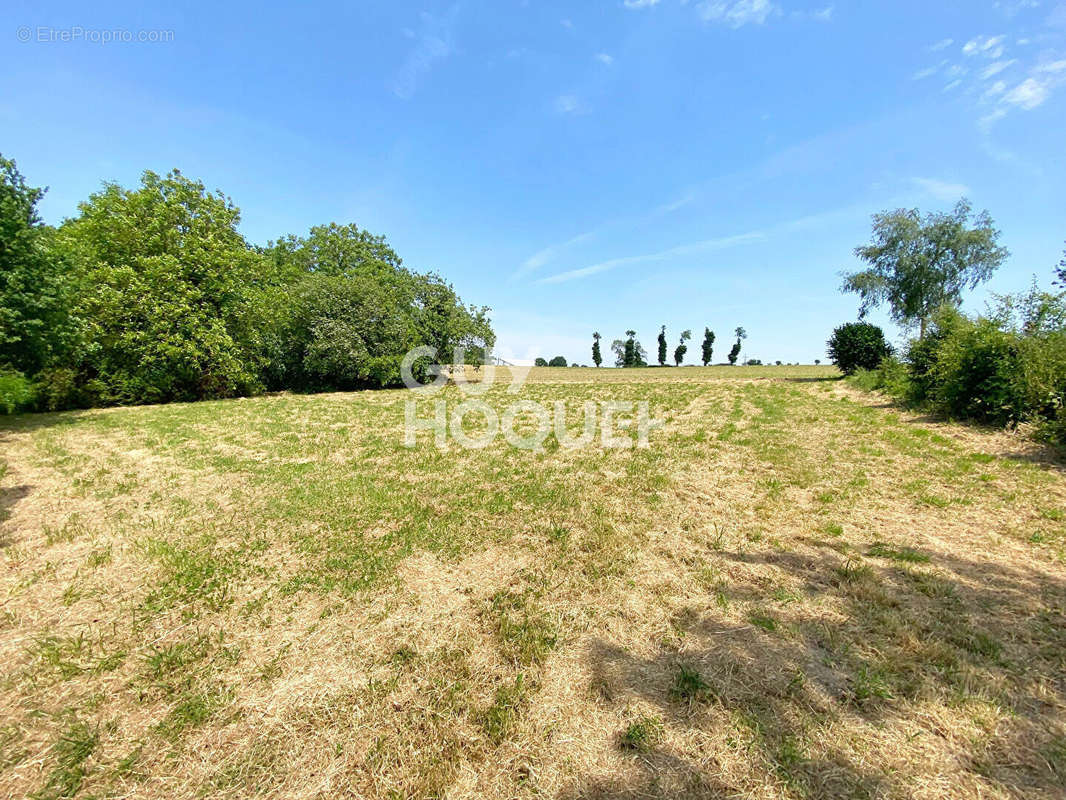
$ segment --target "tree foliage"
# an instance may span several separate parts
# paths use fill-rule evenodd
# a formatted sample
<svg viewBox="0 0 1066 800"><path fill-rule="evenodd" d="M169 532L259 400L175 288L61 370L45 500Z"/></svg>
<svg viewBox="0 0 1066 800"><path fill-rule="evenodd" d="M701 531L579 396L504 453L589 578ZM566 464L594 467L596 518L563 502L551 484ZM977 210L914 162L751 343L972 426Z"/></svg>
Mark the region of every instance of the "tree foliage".
<svg viewBox="0 0 1066 800"><path fill-rule="evenodd" d="M864 322L844 323L835 329L827 344L827 352L833 363L845 374L852 374L858 369L876 369L883 359L892 354L892 349L886 340L883 332L880 327Z"/></svg>
<svg viewBox="0 0 1066 800"><path fill-rule="evenodd" d="M701 357L703 366L710 364L713 358L713 347L715 339L715 333L708 328L705 328L705 332L702 344Z"/></svg>
<svg viewBox="0 0 1066 800"><path fill-rule="evenodd" d="M736 339L728 355L728 360L731 366L735 366L742 348L742 342L747 336L745 329L742 327L738 326L735 330Z"/></svg>
<svg viewBox="0 0 1066 800"><path fill-rule="evenodd" d="M566 358L562 356L555 356L548 362L548 366L553 367L567 367L568 363Z"/></svg>
<svg viewBox="0 0 1066 800"><path fill-rule="evenodd" d="M667 358L667 341L665 333L666 327L667 326L663 325L658 336L658 362L660 366L665 366Z"/></svg>
<svg viewBox="0 0 1066 800"><path fill-rule="evenodd" d="M691 330L686 330L682 332L679 343L674 352L675 366L680 366L687 351L687 341L691 340L692 336Z"/></svg>
<svg viewBox="0 0 1066 800"><path fill-rule="evenodd" d="M70 315L70 296L73 288L68 267L56 246L54 230L42 224L36 210L45 190L28 186L14 162L0 155L0 365L28 375L57 363L75 343L76 329Z"/></svg>
<svg viewBox="0 0 1066 800"><path fill-rule="evenodd" d="M593 336L592 357L593 363L597 368L601 366L602 362L602 356L600 346L601 335L597 332L594 332Z"/></svg>
<svg viewBox="0 0 1066 800"><path fill-rule="evenodd" d="M174 171L163 177L146 171L135 189L108 184L79 205L79 213L56 230L41 225L35 209L42 191L28 187L12 162L0 158L0 373L30 378L37 405L50 408L230 397L271 389L314 390L382 386L399 382L401 357L411 348L425 344L437 348L439 361L450 362L457 346L468 363L479 363L495 342L487 308L464 305L451 285L436 274L409 271L384 239L350 225L315 225L306 236L288 235L261 248L249 245L238 230L240 212L228 197Z"/></svg>
<svg viewBox="0 0 1066 800"><path fill-rule="evenodd" d="M873 215L873 241L855 249L856 256L871 266L867 269L845 275L841 291L857 293L861 297L860 320L873 308L887 302L894 321L905 326L919 325L922 336L930 316L943 305L958 305L963 290L973 288L990 277L1010 253L998 244L999 233L987 211L974 215L970 203L963 198L950 213L932 213L922 217L917 209L899 209Z"/></svg>
<svg viewBox="0 0 1066 800"><path fill-rule="evenodd" d="M248 317L254 292L263 285L262 260L238 232L239 210L221 193L207 191L202 183L188 179L175 170L163 178L150 171L143 174L140 188L128 190L111 183L79 205L79 215L60 229L83 286L73 311L84 327L86 345L73 364L90 403L139 403L226 397L254 392L261 387L253 355L255 323Z"/></svg>

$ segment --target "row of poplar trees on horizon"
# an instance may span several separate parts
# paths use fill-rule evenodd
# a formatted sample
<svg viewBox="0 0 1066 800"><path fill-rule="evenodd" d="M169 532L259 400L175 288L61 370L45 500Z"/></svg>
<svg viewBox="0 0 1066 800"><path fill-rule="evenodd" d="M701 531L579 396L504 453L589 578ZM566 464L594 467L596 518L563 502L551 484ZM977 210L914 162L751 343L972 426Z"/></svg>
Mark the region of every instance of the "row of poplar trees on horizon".
<svg viewBox="0 0 1066 800"><path fill-rule="evenodd" d="M647 353L636 338L636 331L626 330L626 339L617 339L612 342L611 349L615 356L615 367L648 367ZM705 328L701 351L701 358L703 366L710 364L713 356L713 348L716 336L709 328ZM688 350L687 342L692 339L692 331L686 328L682 333L673 354L675 367L681 365ZM736 339L728 355L729 365L735 365L740 353L743 340L748 338L744 327L736 327L735 332ZM665 325L663 325L658 336L658 362L660 366L667 366L668 348ZM593 332L592 359L596 367L601 367L603 360L600 343L602 337L599 332Z"/></svg>

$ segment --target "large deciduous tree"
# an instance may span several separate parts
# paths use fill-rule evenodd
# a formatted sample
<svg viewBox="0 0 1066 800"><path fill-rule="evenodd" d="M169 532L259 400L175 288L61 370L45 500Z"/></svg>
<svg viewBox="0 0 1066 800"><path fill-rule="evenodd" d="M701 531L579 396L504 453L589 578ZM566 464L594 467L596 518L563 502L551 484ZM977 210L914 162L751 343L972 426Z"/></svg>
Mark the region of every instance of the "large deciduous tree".
<svg viewBox="0 0 1066 800"><path fill-rule="evenodd" d="M593 332L592 360L597 368L601 366L602 362L602 357L600 345L601 336L599 332Z"/></svg>
<svg viewBox="0 0 1066 800"><path fill-rule="evenodd" d="M190 180L176 170L164 177L148 171L143 174L140 188L128 190L111 183L79 205L79 216L65 224L60 232L76 260L84 288L75 304L78 317L84 320L88 345L76 367L94 402L142 403L232 396L253 391L260 385L252 354L257 325L248 317L251 297L266 279L261 256L249 247L237 229L240 214L229 198L218 192L208 192L202 183Z"/></svg>
<svg viewBox="0 0 1066 800"><path fill-rule="evenodd" d="M887 302L893 319L903 326L919 325L920 337L924 337L929 318L941 305L958 305L964 289L972 289L990 277L1009 255L1008 250L998 244L999 233L987 211L974 215L970 202L964 199L949 213L932 213L922 217L917 209L900 209L873 215L873 237L871 243L856 248L855 255L870 266L864 270L845 274L841 291L857 293L861 297L860 320L873 308Z"/></svg>
<svg viewBox="0 0 1066 800"><path fill-rule="evenodd" d="M55 231L41 222L36 207L46 190L28 186L14 161L0 157L0 368L12 368L30 376L53 364L72 347L77 330L69 312L73 287L68 266L56 244Z"/></svg>
<svg viewBox="0 0 1066 800"><path fill-rule="evenodd" d="M667 341L665 333L666 326L663 325L658 336L658 362L660 366L665 366L667 358Z"/></svg>

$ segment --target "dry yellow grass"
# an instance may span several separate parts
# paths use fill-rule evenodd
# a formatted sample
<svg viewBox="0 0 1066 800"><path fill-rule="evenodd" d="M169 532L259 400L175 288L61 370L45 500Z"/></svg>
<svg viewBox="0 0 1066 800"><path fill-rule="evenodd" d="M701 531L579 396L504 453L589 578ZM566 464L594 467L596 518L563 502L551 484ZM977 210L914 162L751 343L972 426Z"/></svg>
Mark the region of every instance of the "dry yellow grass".
<svg viewBox="0 0 1066 800"><path fill-rule="evenodd" d="M1066 474L1049 454L1020 437L922 419L850 390L821 370L768 369L534 370L521 397L542 401L647 400L667 422L648 450L516 452L500 442L482 451L436 451L425 434L414 451L402 447L405 392L294 396L19 418L3 428L0 608L0 795L134 797L937 797L1059 797L1066 773ZM499 385L485 397L496 407L511 399Z"/></svg>

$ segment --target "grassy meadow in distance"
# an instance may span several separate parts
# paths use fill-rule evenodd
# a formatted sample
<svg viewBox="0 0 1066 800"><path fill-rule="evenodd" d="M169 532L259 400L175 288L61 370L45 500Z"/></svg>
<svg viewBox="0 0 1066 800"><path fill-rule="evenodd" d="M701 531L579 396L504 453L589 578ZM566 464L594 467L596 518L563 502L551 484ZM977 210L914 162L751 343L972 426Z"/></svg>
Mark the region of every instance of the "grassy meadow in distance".
<svg viewBox="0 0 1066 800"><path fill-rule="evenodd" d="M645 401L664 422L646 449L515 450L500 439L483 450L437 449L425 432L414 450L403 447L405 390L300 395L21 416L0 421L0 796L129 798L728 797L773 798L1042 798L1061 795L1066 781L1066 473L1062 464L1023 436L942 422L903 412L838 380L833 367L625 369L534 369L518 399L568 403L574 431L585 400ZM484 400L501 409L513 401L501 370ZM459 403L459 389L447 387L440 396Z"/></svg>

